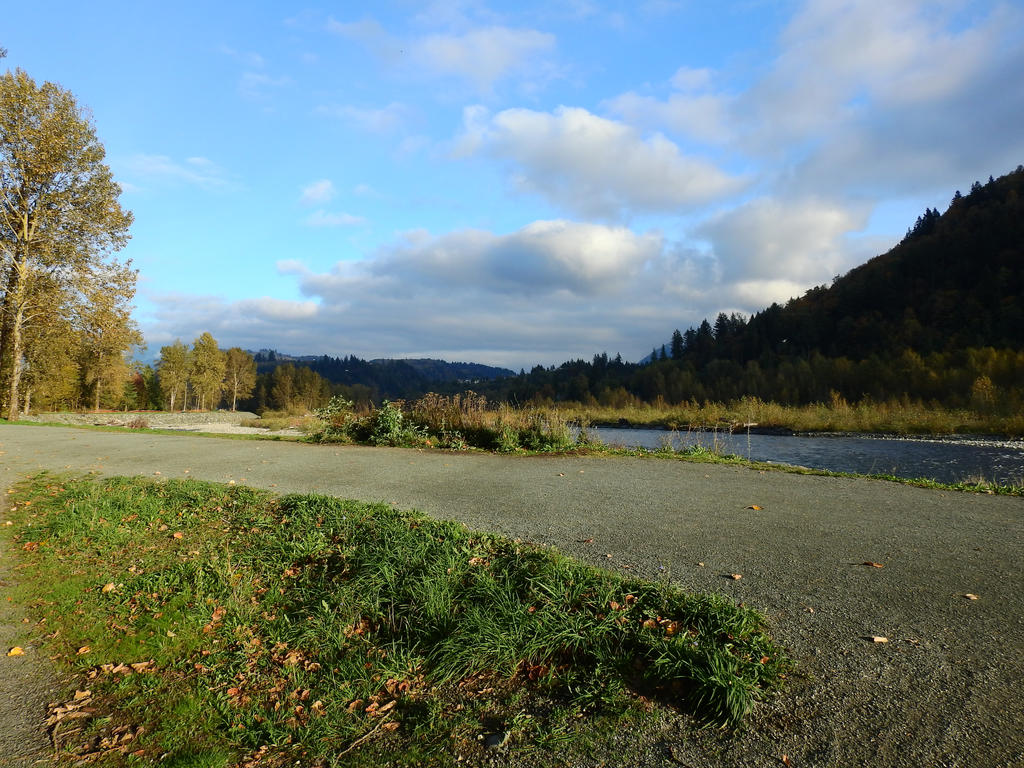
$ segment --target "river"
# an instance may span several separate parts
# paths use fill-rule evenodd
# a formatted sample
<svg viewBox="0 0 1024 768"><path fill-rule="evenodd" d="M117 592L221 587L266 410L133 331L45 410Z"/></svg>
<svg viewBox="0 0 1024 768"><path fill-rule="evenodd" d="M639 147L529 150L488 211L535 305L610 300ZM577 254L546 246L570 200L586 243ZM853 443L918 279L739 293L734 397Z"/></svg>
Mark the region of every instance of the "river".
<svg viewBox="0 0 1024 768"><path fill-rule="evenodd" d="M1024 484L1024 440L1006 440L967 436L908 438L873 435L777 435L737 433L681 432L653 429L598 427L590 430L608 445L657 449L667 443L678 449L697 444L758 461L787 464L825 470L863 474L887 474L910 479L925 478L948 483L979 480L1009 484Z"/></svg>

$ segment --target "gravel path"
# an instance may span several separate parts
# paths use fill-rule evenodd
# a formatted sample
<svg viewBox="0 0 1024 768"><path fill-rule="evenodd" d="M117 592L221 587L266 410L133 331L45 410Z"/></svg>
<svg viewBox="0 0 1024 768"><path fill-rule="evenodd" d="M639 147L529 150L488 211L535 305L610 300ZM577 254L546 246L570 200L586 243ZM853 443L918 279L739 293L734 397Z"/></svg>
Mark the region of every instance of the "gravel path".
<svg viewBox="0 0 1024 768"><path fill-rule="evenodd" d="M795 475L736 467L629 458L520 457L217 439L7 425L0 427L1 484L41 469L233 481L280 492L314 492L389 503L559 548L589 561L654 578L669 578L691 590L724 592L766 614L776 636L794 655L800 668L778 700L759 708L742 733L729 737L706 731L659 735L644 748L644 765L780 766L784 754L793 766L1024 766L1024 578L1024 499L927 490L878 481ZM871 636L887 636L888 643L872 643Z"/></svg>

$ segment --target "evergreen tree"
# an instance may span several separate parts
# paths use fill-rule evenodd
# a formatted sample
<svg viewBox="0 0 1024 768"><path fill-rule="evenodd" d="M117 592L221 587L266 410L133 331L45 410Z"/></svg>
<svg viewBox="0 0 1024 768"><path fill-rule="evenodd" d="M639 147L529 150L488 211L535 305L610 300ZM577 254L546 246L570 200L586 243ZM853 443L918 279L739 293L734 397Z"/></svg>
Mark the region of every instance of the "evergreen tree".
<svg viewBox="0 0 1024 768"><path fill-rule="evenodd" d="M685 348L683 336L678 329L674 329L671 339L671 358L677 361L682 359L684 354Z"/></svg>

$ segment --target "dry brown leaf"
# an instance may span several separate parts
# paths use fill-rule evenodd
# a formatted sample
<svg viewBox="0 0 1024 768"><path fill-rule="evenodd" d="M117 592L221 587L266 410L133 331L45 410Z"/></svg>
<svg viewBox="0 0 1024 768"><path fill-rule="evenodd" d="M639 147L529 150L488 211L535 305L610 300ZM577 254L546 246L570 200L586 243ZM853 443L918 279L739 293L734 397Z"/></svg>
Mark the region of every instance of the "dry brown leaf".
<svg viewBox="0 0 1024 768"><path fill-rule="evenodd" d="M393 731L398 729L399 725L398 721L388 721L383 724L382 728L387 731Z"/></svg>
<svg viewBox="0 0 1024 768"><path fill-rule="evenodd" d="M871 561L866 561L861 564L863 565L875 568L884 568L883 564Z"/></svg>
<svg viewBox="0 0 1024 768"><path fill-rule="evenodd" d="M781 760L784 765L788 766L792 765L790 760L786 754L781 755Z"/></svg>
<svg viewBox="0 0 1024 768"><path fill-rule="evenodd" d="M871 636L872 642L877 643L888 643L889 639L884 636Z"/></svg>
<svg viewBox="0 0 1024 768"><path fill-rule="evenodd" d="M182 532L178 531L173 534L173 538L178 539L182 539L184 534Z"/></svg>
<svg viewBox="0 0 1024 768"><path fill-rule="evenodd" d="M760 506L755 504L756 505L750 505L744 508L747 509L756 511L760 511L764 508Z"/></svg>
<svg viewBox="0 0 1024 768"><path fill-rule="evenodd" d="M83 646L79 647L77 651L77 655L84 655L89 653L91 649L87 644Z"/></svg>
<svg viewBox="0 0 1024 768"><path fill-rule="evenodd" d="M732 580L738 580L742 578L742 574L737 573L733 573L729 575Z"/></svg>
<svg viewBox="0 0 1024 768"><path fill-rule="evenodd" d="M24 651L22 647L18 646L14 646L5 654L9 657L12 657L24 655Z"/></svg>
<svg viewBox="0 0 1024 768"><path fill-rule="evenodd" d="M102 587L101 592L104 594L110 593L116 589L115 583L110 582Z"/></svg>
<svg viewBox="0 0 1024 768"><path fill-rule="evenodd" d="M970 593L968 593L964 595L964 597L969 600L977 600L979 599L978 595Z"/></svg>

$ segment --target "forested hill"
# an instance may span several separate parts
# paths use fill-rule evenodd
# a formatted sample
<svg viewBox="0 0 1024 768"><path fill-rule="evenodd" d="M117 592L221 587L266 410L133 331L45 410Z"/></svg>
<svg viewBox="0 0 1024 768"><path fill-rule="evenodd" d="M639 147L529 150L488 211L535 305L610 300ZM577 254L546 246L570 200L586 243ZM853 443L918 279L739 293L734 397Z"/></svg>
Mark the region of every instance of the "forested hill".
<svg viewBox="0 0 1024 768"><path fill-rule="evenodd" d="M722 314L682 333L674 331L671 344L655 350L654 359L638 366L597 356L593 362L570 361L557 368L535 368L530 374L497 382L487 390L490 395L517 399L592 400L615 406L634 400L729 400L747 395L785 403L824 402L837 395L849 400L903 398L933 400L952 406L970 405L1011 409L1024 403L1024 166L987 184L975 183L967 195L955 194L947 211L926 210L896 247L835 280L832 285L815 288L782 306L775 304L749 318Z"/></svg>
<svg viewBox="0 0 1024 768"><path fill-rule="evenodd" d="M473 363L453 362L430 359L377 359L368 361L354 356L336 357L326 356L292 356L272 350L261 350L255 354L258 373L267 378L279 367L288 366L310 369L331 384L340 386L355 400L379 402L383 398L415 398L429 391L441 389L456 391L466 386L472 386L480 382L515 374L511 370Z"/></svg>
<svg viewBox="0 0 1024 768"><path fill-rule="evenodd" d="M960 350L973 347L1024 348L1024 168L983 185L976 182L966 197L957 192L945 214L933 209L926 211L897 246L836 280L831 287L814 289L783 307L774 305L756 316L729 342L741 350L724 350L729 355L754 360L766 351L804 355L816 351L828 357L844 356L857 361L872 355L889 357L909 347L920 354Z"/></svg>

